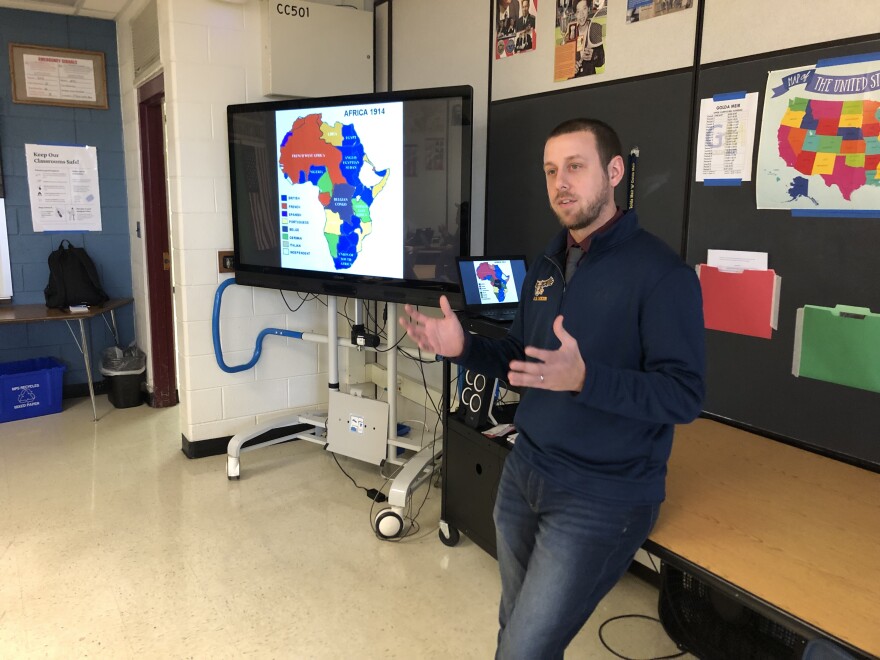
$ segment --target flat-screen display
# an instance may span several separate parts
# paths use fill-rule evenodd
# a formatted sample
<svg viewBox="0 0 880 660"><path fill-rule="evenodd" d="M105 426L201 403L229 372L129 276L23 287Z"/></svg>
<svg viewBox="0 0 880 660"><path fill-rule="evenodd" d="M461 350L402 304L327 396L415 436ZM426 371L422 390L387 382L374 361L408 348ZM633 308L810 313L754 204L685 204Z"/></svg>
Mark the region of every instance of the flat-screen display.
<svg viewBox="0 0 880 660"><path fill-rule="evenodd" d="M468 254L472 132L472 91L469 86L314 99L303 99L233 105L227 110L236 283L305 292L420 304L437 304L440 294L460 295L455 258Z"/></svg>

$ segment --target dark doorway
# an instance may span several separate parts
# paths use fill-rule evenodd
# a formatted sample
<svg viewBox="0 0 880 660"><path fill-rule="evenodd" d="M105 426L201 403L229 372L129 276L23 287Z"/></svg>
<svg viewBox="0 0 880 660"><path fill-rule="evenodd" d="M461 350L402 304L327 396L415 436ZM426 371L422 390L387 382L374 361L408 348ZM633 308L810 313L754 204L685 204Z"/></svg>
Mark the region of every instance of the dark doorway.
<svg viewBox="0 0 880 660"><path fill-rule="evenodd" d="M174 327L166 181L164 121L164 78L160 74L138 88L140 138L144 208L144 227L146 243L146 260L151 338L151 361L153 388L151 406L156 407L169 407L178 404L178 397L176 380Z"/></svg>

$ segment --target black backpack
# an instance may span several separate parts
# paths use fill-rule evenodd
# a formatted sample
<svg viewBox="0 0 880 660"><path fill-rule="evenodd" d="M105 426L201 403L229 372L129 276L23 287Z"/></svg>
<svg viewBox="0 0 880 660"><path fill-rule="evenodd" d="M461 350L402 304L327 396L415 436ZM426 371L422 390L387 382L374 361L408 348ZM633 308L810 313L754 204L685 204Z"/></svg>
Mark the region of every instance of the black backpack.
<svg viewBox="0 0 880 660"><path fill-rule="evenodd" d="M100 285L97 269L85 249L74 246L66 239L48 256L49 280L44 292L47 308L66 308L72 305L101 305L110 298Z"/></svg>

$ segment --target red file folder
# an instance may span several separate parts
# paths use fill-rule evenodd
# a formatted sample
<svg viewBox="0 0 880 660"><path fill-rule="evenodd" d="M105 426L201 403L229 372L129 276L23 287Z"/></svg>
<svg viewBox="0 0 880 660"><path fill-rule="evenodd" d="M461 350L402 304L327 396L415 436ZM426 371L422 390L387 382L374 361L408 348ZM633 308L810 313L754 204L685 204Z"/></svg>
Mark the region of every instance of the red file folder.
<svg viewBox="0 0 880 660"><path fill-rule="evenodd" d="M756 270L728 271L702 264L697 266L697 273L702 286L704 321L707 329L717 330L769 339L777 325L779 298L781 279L773 270Z"/></svg>

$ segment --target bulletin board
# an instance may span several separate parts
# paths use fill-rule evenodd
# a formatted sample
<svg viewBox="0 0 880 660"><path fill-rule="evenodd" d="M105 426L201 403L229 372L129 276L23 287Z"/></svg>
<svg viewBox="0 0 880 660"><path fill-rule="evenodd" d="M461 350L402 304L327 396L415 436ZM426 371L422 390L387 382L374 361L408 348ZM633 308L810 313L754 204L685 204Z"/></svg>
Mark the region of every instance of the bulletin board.
<svg viewBox="0 0 880 660"><path fill-rule="evenodd" d="M781 277L778 328L766 339L707 329L708 384L704 411L709 415L855 463L880 465L880 392L792 374L797 310L807 305L831 308L843 304L880 312L880 218L826 217L794 217L790 211L756 209L757 139L751 181L729 188L692 183L688 206L687 261L693 265L705 263L708 249L721 249L768 252L769 266ZM696 103L713 95L734 92L760 92L760 107L763 107L768 72L815 65L817 60L880 52L880 40L864 40L831 47L806 49L770 57L704 67L699 72ZM823 183L813 175L809 184L818 188ZM759 110L757 130L760 134L761 114Z"/></svg>
<svg viewBox="0 0 880 660"><path fill-rule="evenodd" d="M489 110L485 254L523 253L533 260L560 227L548 204L541 163L545 137L561 120L588 115L609 122L620 134L625 152L638 145L640 153L636 182L635 208L644 227L662 238L694 266L706 262L708 249L768 252L769 266L781 276L778 324L769 339L707 329L707 394L703 415L871 469L880 468L880 392L793 374L797 310L806 306L856 306L880 313L880 217L793 217L789 211L757 209L755 178L758 140L752 160L752 180L735 187L696 184L693 160L696 151L697 111L701 99L732 92L758 92L762 109L768 72L817 64L817 60L880 52L880 39L860 39L700 67L694 95L694 75L691 69L558 92L493 102ZM617 205L627 206L626 182L617 189ZM760 135L761 110L756 129Z"/></svg>
<svg viewBox="0 0 880 660"><path fill-rule="evenodd" d="M691 101L693 90L693 72L689 70L615 82L573 90L493 103L490 108L487 193L486 254L526 254L531 261L561 227L549 206L542 165L544 143L549 132L562 121L578 117L591 117L605 121L618 132L626 156L635 146L640 150L636 178L635 206L641 225L664 240L677 252L682 252L686 199ZM627 182L625 178L616 190L617 204L623 208L627 207Z"/></svg>

